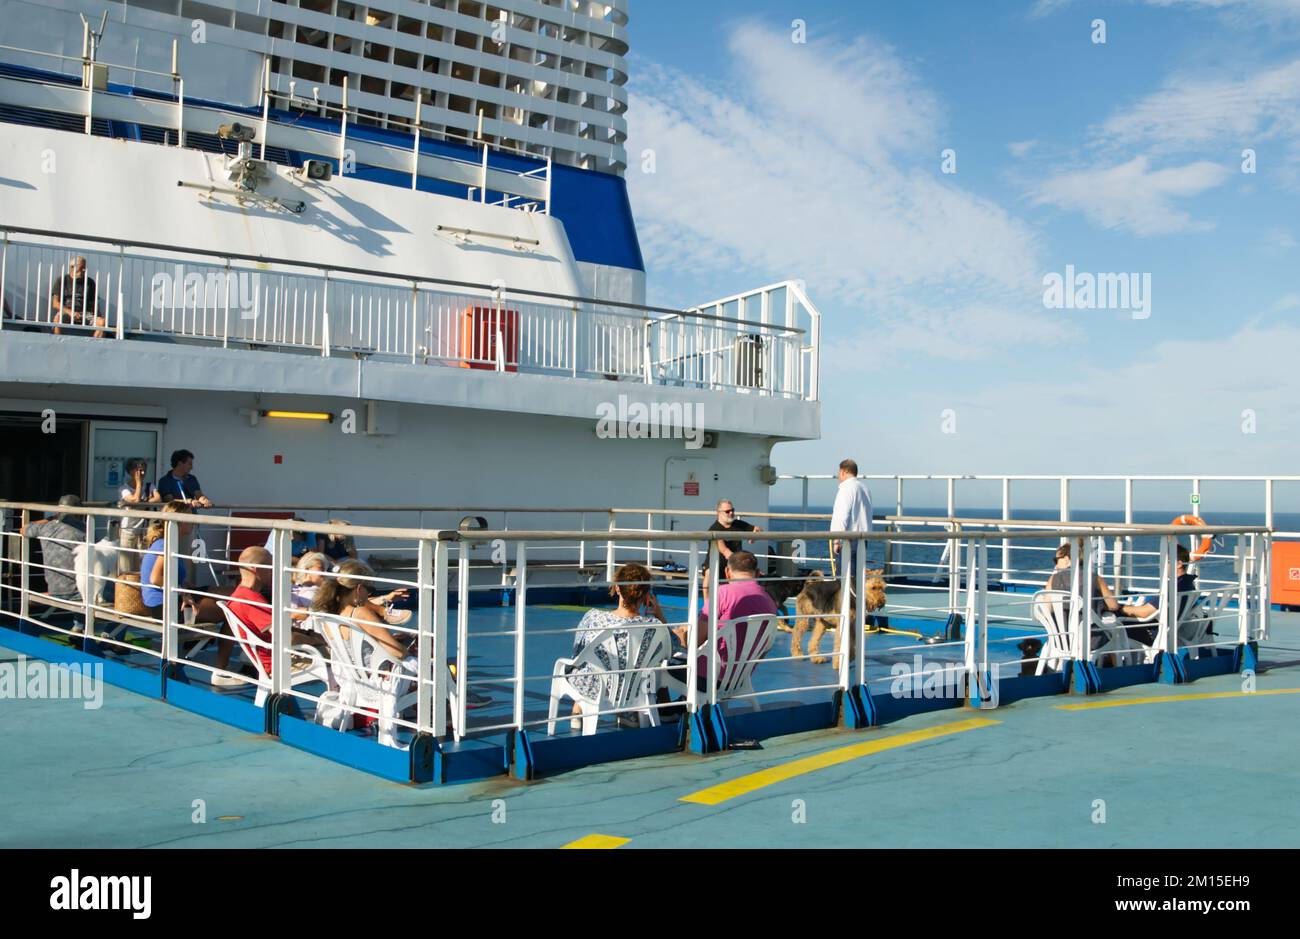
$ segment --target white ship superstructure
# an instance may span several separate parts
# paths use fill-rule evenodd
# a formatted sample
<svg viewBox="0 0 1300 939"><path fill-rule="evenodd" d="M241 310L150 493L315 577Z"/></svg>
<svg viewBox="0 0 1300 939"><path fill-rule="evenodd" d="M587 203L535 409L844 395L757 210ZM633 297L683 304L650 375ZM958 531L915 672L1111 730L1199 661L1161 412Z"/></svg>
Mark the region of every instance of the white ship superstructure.
<svg viewBox="0 0 1300 939"><path fill-rule="evenodd" d="M256 97L229 103L194 93L215 71L176 42L176 67L148 71L143 44L128 63L108 59L109 38L149 10L63 0L49 8L71 25L73 13L110 9L109 25L82 57L80 20L62 35L62 53L9 45L0 54L0 209L5 313L0 338L0 410L8 442L0 487L14 497L46 498L70 491L111 500L126 457L147 456L157 476L173 448L195 450L205 490L225 504L606 505L709 509L719 496L765 508L775 442L818 437L818 315L798 282L783 282L681 311L644 306L644 272L619 168L621 130L592 136L590 121L561 146L554 138L517 136L521 150L374 123L377 104L350 97L346 111L299 84L292 99L260 46L249 54ZM51 298L76 257L85 257L105 337L71 327L55 336ZM511 2L477 12L486 29L504 8L514 24L528 11L591 25L593 5ZM225 4L235 35L251 15L310 20L308 4ZM445 21L450 5L407 3L391 11ZM616 5L600 5L610 30L621 31L626 17ZM194 4L163 4L176 32ZM589 30L557 40L595 54ZM553 99L533 84L528 106L543 109ZM565 125L552 121L532 129L554 135ZM580 167L591 156L607 171ZM504 136L484 119L484 135Z"/></svg>

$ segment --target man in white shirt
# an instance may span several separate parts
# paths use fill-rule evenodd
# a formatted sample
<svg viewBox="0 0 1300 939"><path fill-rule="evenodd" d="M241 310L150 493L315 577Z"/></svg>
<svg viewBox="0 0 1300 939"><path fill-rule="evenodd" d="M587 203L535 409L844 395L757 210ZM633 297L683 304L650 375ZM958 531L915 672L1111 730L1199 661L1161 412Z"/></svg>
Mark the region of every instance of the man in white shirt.
<svg viewBox="0 0 1300 939"><path fill-rule="evenodd" d="M834 505L830 527L832 531L868 532L872 531L872 505L869 490L864 481L858 478L858 465L854 460L846 459L839 464L838 477L839 485ZM841 541L836 546L836 553L841 554L841 563L847 563L847 544Z"/></svg>

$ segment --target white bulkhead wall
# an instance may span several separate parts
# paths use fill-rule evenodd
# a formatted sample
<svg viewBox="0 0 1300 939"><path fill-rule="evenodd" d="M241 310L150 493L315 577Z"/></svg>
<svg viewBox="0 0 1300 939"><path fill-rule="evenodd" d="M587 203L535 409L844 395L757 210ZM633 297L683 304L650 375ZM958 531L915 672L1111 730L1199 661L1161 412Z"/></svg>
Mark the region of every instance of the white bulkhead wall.
<svg viewBox="0 0 1300 939"><path fill-rule="evenodd" d="M0 159L11 182L0 189L0 217L13 226L259 256L291 259L308 263L487 284L500 280L508 287L577 295L584 288L561 222L556 218L340 176L323 183L308 182L278 166L277 179L258 188L264 195L308 203L301 216L259 205L238 205L232 195L217 194L210 199L196 189L176 185L181 181L230 189L221 156L184 149L9 124L0 139ZM508 240L477 238L467 245L453 235L434 233L438 225L537 240L540 245L519 251Z"/></svg>

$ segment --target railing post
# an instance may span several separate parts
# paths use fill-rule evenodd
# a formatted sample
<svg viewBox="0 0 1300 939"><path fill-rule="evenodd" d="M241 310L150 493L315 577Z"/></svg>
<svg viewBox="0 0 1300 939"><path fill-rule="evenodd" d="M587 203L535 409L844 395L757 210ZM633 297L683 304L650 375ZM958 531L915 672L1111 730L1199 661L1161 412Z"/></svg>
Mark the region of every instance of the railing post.
<svg viewBox="0 0 1300 939"><path fill-rule="evenodd" d="M1093 546L1091 537L1080 538L1081 546L1079 552L1079 594L1082 602L1078 604L1078 614L1076 622L1077 633L1075 639L1075 646L1079 651L1078 658L1085 662L1091 662L1091 635L1090 622L1092 615L1095 586L1095 580L1093 572Z"/></svg>
<svg viewBox="0 0 1300 939"><path fill-rule="evenodd" d="M653 383L653 357L651 345L651 326L649 318L643 320L642 328L643 330L643 361L644 383L649 384Z"/></svg>
<svg viewBox="0 0 1300 939"><path fill-rule="evenodd" d="M20 516L19 527L19 542L20 602L19 615L22 620L28 620L30 613L30 544L27 532L31 513L29 509L23 509Z"/></svg>
<svg viewBox="0 0 1300 939"><path fill-rule="evenodd" d="M1002 581L1006 582L1012 569L1009 560L1011 545L1011 540L1004 535L1002 539L1001 564L1000 576ZM1008 522L1011 518L1011 482L1010 477L1002 477L1002 519Z"/></svg>
<svg viewBox="0 0 1300 939"><path fill-rule="evenodd" d="M695 649L698 642L698 621L700 602L700 542L689 542L688 575L688 595L686 633L687 631L686 648L687 673L685 683L687 688L686 705L688 714L693 714L697 711L696 704L697 686Z"/></svg>
<svg viewBox="0 0 1300 939"><path fill-rule="evenodd" d="M1175 656L1177 652L1178 601L1177 588L1176 559L1177 537L1170 535L1161 535L1160 568L1161 578L1159 620L1162 639L1162 650L1170 656Z"/></svg>
<svg viewBox="0 0 1300 939"><path fill-rule="evenodd" d="M124 251L124 245L119 244L119 251L117 279L115 338L119 340L124 339L125 330L124 326L125 304L124 278L125 274Z"/></svg>
<svg viewBox="0 0 1300 939"><path fill-rule="evenodd" d="M271 72L270 60L268 56L264 56L263 72L261 134L259 158L265 160L266 143L269 131L269 119ZM346 95L347 75L344 79L344 100L346 104ZM342 159L342 135L341 133L340 146L340 162Z"/></svg>
<svg viewBox="0 0 1300 939"><path fill-rule="evenodd" d="M1261 543L1260 564L1258 576L1259 588L1259 597L1258 608L1261 618L1260 627L1256 638L1261 641L1268 639L1270 634L1271 614L1270 584L1271 580L1271 544L1273 535L1271 531L1263 534L1260 538Z"/></svg>
<svg viewBox="0 0 1300 939"><path fill-rule="evenodd" d="M448 621L449 542L439 539L434 547L433 594L433 607L431 627L433 642L431 654L431 671L427 674L432 675L432 725L435 738L444 738L447 732L448 678L446 664Z"/></svg>
<svg viewBox="0 0 1300 939"><path fill-rule="evenodd" d="M419 299L419 282L414 280L411 282L412 290L411 327L410 333L411 351L411 364L416 364L418 360L418 321Z"/></svg>
<svg viewBox="0 0 1300 939"><path fill-rule="evenodd" d="M329 307L329 276L331 272L327 269L323 269L324 275L322 309L322 357L330 357L332 340L331 319Z"/></svg>
<svg viewBox="0 0 1300 939"><path fill-rule="evenodd" d="M5 229L0 242L0 332L4 329L5 306L4 302L6 278L7 256L9 237L9 232Z"/></svg>
<svg viewBox="0 0 1300 939"><path fill-rule="evenodd" d="M1192 514L1197 517L1200 517L1201 511L1200 503L1201 481L1199 478L1193 478L1192 483L1192 495L1194 498L1192 504Z"/></svg>
<svg viewBox="0 0 1300 939"><path fill-rule="evenodd" d="M178 79L178 99L177 114L178 148L183 148L185 144L184 115L185 98L184 91L184 83L183 79Z"/></svg>
<svg viewBox="0 0 1300 939"><path fill-rule="evenodd" d="M1238 534L1235 549L1235 560L1238 577L1237 597L1238 601L1238 643L1244 646L1250 641L1250 621L1253 611L1253 592L1255 574L1253 567L1255 534Z"/></svg>
<svg viewBox="0 0 1300 939"><path fill-rule="evenodd" d="M708 702L712 708L717 706L717 658L719 582L720 578L720 553L718 549L717 541L711 541L709 547L708 592L708 618L709 637L707 654L708 658ZM694 647L688 647L687 663L690 674L694 675L696 668ZM736 655L736 650L731 650L732 655Z"/></svg>
<svg viewBox="0 0 1300 939"><path fill-rule="evenodd" d="M967 570L968 586L965 612L967 621L964 646L967 699L970 706L983 709L997 707L996 680L989 669L988 652L987 618L987 539L980 538L977 543L973 538L967 545L968 566Z"/></svg>
<svg viewBox="0 0 1300 939"><path fill-rule="evenodd" d="M579 321L579 312L577 302L572 305L571 330L571 368L572 374L575 378L578 373L578 343Z"/></svg>
<svg viewBox="0 0 1300 939"><path fill-rule="evenodd" d="M453 705L456 709L456 720L453 728L456 741L460 740L465 731L465 721L467 697L467 669L468 657L467 653L470 595L470 560L468 552L469 544L462 540L458 545L458 587L456 672L457 694Z"/></svg>
<svg viewBox="0 0 1300 939"><path fill-rule="evenodd" d="M613 533L615 529L616 519L616 514L612 509L609 514L608 532L606 554L606 582L612 585L615 572L615 543Z"/></svg>
<svg viewBox="0 0 1300 939"><path fill-rule="evenodd" d="M164 563L164 575L162 611L164 619L163 638L163 658L169 662L179 661L179 637L177 623L179 611L176 556L178 547L178 526L175 521L166 520L164 531L164 543L162 556L157 563Z"/></svg>
<svg viewBox="0 0 1300 939"><path fill-rule="evenodd" d="M1124 566L1125 592L1132 593L1134 581L1134 543L1132 535L1125 535L1124 540L1126 557ZM1133 524L1134 507L1133 494L1133 481L1132 477L1125 477L1125 523L1128 527Z"/></svg>
<svg viewBox="0 0 1300 939"><path fill-rule="evenodd" d="M586 565L585 559L586 553L586 538L580 538L578 545L578 561L579 573ZM585 534L587 530L586 527L586 512L580 514L580 521L581 531Z"/></svg>
<svg viewBox="0 0 1300 939"><path fill-rule="evenodd" d="M290 644L291 622L287 608L291 600L291 588L290 571L292 560L291 531L279 528L273 534L275 549L272 556L271 602L272 606L271 695L279 695L292 686L289 679L291 665L288 650Z"/></svg>
<svg viewBox="0 0 1300 939"><path fill-rule="evenodd" d="M415 104L415 117L413 129L411 184L412 191L416 191L418 178L420 137L422 102L422 92L417 89Z"/></svg>
<svg viewBox="0 0 1300 939"><path fill-rule="evenodd" d="M428 735L434 731L431 725L432 694L434 678L431 636L434 621L433 600L433 544L426 538L420 538L417 550L417 661L417 732Z"/></svg>
<svg viewBox="0 0 1300 939"><path fill-rule="evenodd" d="M866 633L866 559L868 551L868 541L860 540L854 545L855 565L855 577L857 602L852 635L855 644L846 647L846 652L851 652L855 645L857 649L857 684L866 685L865 657ZM841 687L847 689L848 670Z"/></svg>
<svg viewBox="0 0 1300 939"><path fill-rule="evenodd" d="M524 723L525 677L526 673L526 650L525 641L527 574L527 542L519 541L516 547L516 576L515 580L516 592L514 668L515 678L513 718L515 728L522 731Z"/></svg>
<svg viewBox="0 0 1300 939"><path fill-rule="evenodd" d="M1060 522L1068 522L1070 517L1070 481L1069 477L1060 477L1059 483L1060 487Z"/></svg>
<svg viewBox="0 0 1300 939"><path fill-rule="evenodd" d="M1274 525L1274 480L1270 478L1265 481L1265 518L1264 523L1267 528L1273 529Z"/></svg>
<svg viewBox="0 0 1300 939"><path fill-rule="evenodd" d="M84 516L85 528L84 542L86 553L86 567L87 571L86 592L83 597L85 624L84 635L86 639L93 639L95 634L94 630L95 620L95 599L98 595L95 578L94 556L94 526L95 516Z"/></svg>

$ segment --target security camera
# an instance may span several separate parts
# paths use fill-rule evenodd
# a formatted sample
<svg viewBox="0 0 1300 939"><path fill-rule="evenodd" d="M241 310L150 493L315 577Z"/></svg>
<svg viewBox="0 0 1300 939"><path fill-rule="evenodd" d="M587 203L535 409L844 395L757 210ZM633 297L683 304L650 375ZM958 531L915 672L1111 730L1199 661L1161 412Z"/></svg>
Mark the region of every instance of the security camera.
<svg viewBox="0 0 1300 939"><path fill-rule="evenodd" d="M227 139L242 143L250 143L254 141L256 134L255 128L250 126L237 123L219 125L218 136L222 139Z"/></svg>
<svg viewBox="0 0 1300 939"><path fill-rule="evenodd" d="M331 180L333 171L332 165L329 161L309 159L304 161L300 174L305 179L317 182L325 182Z"/></svg>

